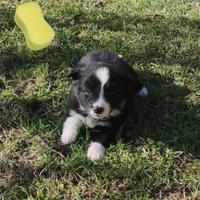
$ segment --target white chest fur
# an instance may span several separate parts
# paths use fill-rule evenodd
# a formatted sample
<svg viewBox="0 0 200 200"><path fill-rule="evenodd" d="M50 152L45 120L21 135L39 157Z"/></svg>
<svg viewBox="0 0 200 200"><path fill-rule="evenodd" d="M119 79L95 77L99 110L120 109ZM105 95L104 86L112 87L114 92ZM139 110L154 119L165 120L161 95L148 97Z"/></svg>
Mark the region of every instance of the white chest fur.
<svg viewBox="0 0 200 200"><path fill-rule="evenodd" d="M70 110L70 115L75 117L81 120L82 122L83 123L89 127L90 128L94 128L96 126L109 126L110 123L107 121L95 119L93 118L89 115L86 117L85 117L78 113L72 110L71 112Z"/></svg>

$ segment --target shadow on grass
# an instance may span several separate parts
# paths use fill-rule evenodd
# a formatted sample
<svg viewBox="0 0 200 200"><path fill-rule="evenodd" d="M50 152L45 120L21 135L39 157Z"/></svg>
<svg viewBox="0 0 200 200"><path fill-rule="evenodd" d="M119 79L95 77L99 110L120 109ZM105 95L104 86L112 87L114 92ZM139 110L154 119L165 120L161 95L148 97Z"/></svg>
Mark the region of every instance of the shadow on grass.
<svg viewBox="0 0 200 200"><path fill-rule="evenodd" d="M151 138L152 140L161 141L174 149L191 153L195 156L198 157L200 153L199 150L200 141L199 130L199 123L200 119L199 114L199 110L191 105L186 105L186 97L190 92L186 87L182 87L175 84L174 83L173 79L156 74L144 72L139 72L139 74L145 81L149 90L150 94L147 98L138 98L137 117L131 116L123 132L125 132L124 138L126 142L134 141L138 138ZM11 101L6 105L3 113L6 113L3 125L5 128L11 126L17 126L18 118L21 115L21 120L27 121L27 125L30 118L31 124L36 123L35 128L37 129L38 122L44 124L44 127L48 127L47 130L51 131L55 129L61 129L65 110L63 110L63 105L66 101L65 97L56 96L46 99L39 99L37 96L30 99L20 99ZM58 107L50 107L53 101L58 102ZM8 108L11 104L12 109ZM54 137L59 137L58 135ZM41 137L45 137L45 135Z"/></svg>
<svg viewBox="0 0 200 200"><path fill-rule="evenodd" d="M196 107L186 104L186 97L190 92L187 87L182 87L174 84L174 80L169 77L165 77L160 75L147 72L139 72L140 76L143 77L150 92L149 97L142 99L138 99L138 119L132 119L133 115L125 127L123 137L125 142L132 142L133 147L138 138L151 139L155 141L161 141L168 146L175 150L193 154L194 157L199 157L200 153L200 145L199 124L200 120L199 111ZM114 32L119 32L124 31L128 34L135 32L141 35L144 42L141 46L137 46L133 51L129 51L129 44L128 43L123 46L123 41L120 41L121 45L112 50L124 53L131 63L135 62L144 64L148 64L152 62L159 64L177 64L183 66L197 67L200 63L198 44L190 44L187 49L182 48L182 42L188 39L188 29L193 42L200 37L198 31L200 25L200 21L193 21L186 18L178 18L173 21L168 21L162 16L148 16L144 17L138 16L130 16L122 17L112 13L102 18L96 18L94 13L91 19L84 13L79 16L74 16L75 24L72 24L70 28L78 24L92 25L97 26L97 30L108 30ZM17 47L2 48L0 58L1 72L10 78L20 68L24 68L43 63L48 63L52 70L58 70L60 65L65 64L72 67L77 61L88 49L92 48L91 44L83 48L74 48L75 45L82 42L78 35L83 29L76 27L77 31L75 35L68 35L64 33L58 33L56 37L57 43L41 52L33 53L25 49L17 52ZM47 99L39 99L34 96L31 100L14 98L7 102L2 104L0 109L2 118L0 117L2 129L8 129L19 126L20 121L26 121L27 127L31 124L34 128L35 132L43 138L47 138L43 131L53 131L60 132L62 126L64 111L62 106L53 109L49 109L49 105L53 104L53 101L66 101L57 96ZM14 180L14 184L19 183L28 187L34 176L36 179L35 169L25 167L14 171L18 177ZM13 10L0 10L0 19L6 18L0 30L3 31L13 29L14 23L12 20ZM65 146L59 146L59 135L54 135L55 141L52 146L55 150L66 156ZM71 23L60 21L57 22L53 19L49 19L52 24L58 23L60 27ZM125 166L122 175L128 173L130 169ZM117 176L122 172L112 169ZM99 174L102 170L97 168L94 168ZM101 42L99 48L104 47ZM107 41L113 44L115 41ZM175 45L174 49L169 45ZM44 128L39 127L42 123ZM134 27L129 28L129 24ZM40 128L40 132L35 131ZM60 172L64 171L61 167ZM114 38L120 40L122 38Z"/></svg>
<svg viewBox="0 0 200 200"><path fill-rule="evenodd" d="M15 26L14 18L15 10L14 8L10 7L3 7L5 8L0 8L0 32L2 32L8 30L12 30Z"/></svg>
<svg viewBox="0 0 200 200"><path fill-rule="evenodd" d="M198 29L200 25L200 21L196 20L191 20L185 17L181 17L174 19L167 19L164 15L132 16L121 16L111 12L104 13L98 18L98 12L103 12L97 10L86 13L83 12L77 13L77 11L70 17L66 8L66 17L65 15L61 18L52 18L47 16L47 22L61 28L56 33L55 43L51 46L39 52L30 52L25 46L25 41L21 50L17 50L18 46L11 46L0 50L1 54L0 63L6 74L10 71L13 72L19 68L23 68L42 63L48 63L51 69L56 69L60 64L65 64L68 66L74 66L78 60L85 52L98 48L109 48L124 55L131 63L135 62L145 64L153 63L162 64L177 64L182 66L193 67L199 66L200 62L199 56L200 52L197 41L200 36ZM81 37L79 36L86 27L94 27L97 33L105 31L110 31L114 33L124 32L125 34L126 42L123 41L123 37L117 36L106 41L97 41L91 36L91 40L87 40L90 35ZM11 30L15 25L13 20L14 10L8 8L1 11L2 22L1 31ZM67 28L68 27L71 32L69 33L65 32L63 28ZM5 39L5 42L9 43L9 39ZM137 36L134 38L131 36L133 35Z"/></svg>
<svg viewBox="0 0 200 200"><path fill-rule="evenodd" d="M105 12L101 10L96 10L88 12L80 11L79 13L71 14L73 16L68 16L68 11L66 7L66 16L59 20L49 17L48 20L51 24L58 24L58 27L62 28L67 26L69 29L74 31L72 42L81 43L81 42L85 43L87 49L91 48L90 42L92 42L99 48L109 48L113 46L113 50L120 53L126 57L128 57L131 63L136 62L146 64L152 63L172 65L175 64L188 67L195 67L199 66L200 62L199 56L200 52L197 41L200 36L199 30L200 24L200 20L191 19L182 16L174 18L167 17L164 15L151 15L141 16L137 15L131 16L127 14L123 16L110 12ZM89 36L78 37L85 31L86 27L94 27L95 33L100 35L104 32L109 31L111 35L119 32L119 36L114 36L105 41L106 45L101 41L93 40L91 35L91 41L87 40ZM120 35L123 31L126 35ZM122 39L125 38L126 42Z"/></svg>
<svg viewBox="0 0 200 200"><path fill-rule="evenodd" d="M124 52L125 56L127 53L130 61L139 63L148 64L152 62L154 63L171 65L176 64L183 66L190 67L195 67L199 66L200 62L199 56L200 52L197 42L197 38L200 38L199 28L200 24L200 20L193 20L186 17L180 17L168 19L163 15L154 15L140 16L136 15L132 16L127 15L123 16L120 16L115 13L104 13L100 18L96 13L91 13L92 17L86 22L92 26L96 26L98 30L117 32L125 32L128 41L125 45L125 50L129 51L129 46L132 46L131 40L135 42L135 48L130 49L130 52ZM120 41L120 45L124 43L123 38L119 36L118 40ZM130 35L135 35L138 40L136 40ZM143 44L141 46L138 45L138 41ZM191 41L187 40L190 39Z"/></svg>
<svg viewBox="0 0 200 200"><path fill-rule="evenodd" d="M188 38L188 31L190 31L190 37L193 41L199 36L198 29L200 25L199 21L193 21L184 17L168 20L163 16L158 15L150 16L120 16L114 13L104 13L101 18L96 16L96 12L91 12L89 15L83 12L70 18L65 20L61 19L56 21L51 18L46 19L52 24L57 24L61 27L68 24L70 29L75 26L76 34L70 35L60 32L56 36L57 44L37 53L33 53L25 49L18 52L12 47L6 48L1 50L1 58L0 62L3 67L0 70L4 70L5 74L13 73L19 68L25 68L35 64L48 63L50 69L55 70L64 63L68 66L73 66L77 61L90 46L90 44L83 49L74 48L75 45L82 42L78 35L82 30L81 25L89 25L96 26L97 30L107 30L115 32L125 32L129 34L136 32L142 36L143 42L142 49L129 51L128 43L118 49L113 49L116 51L127 51L124 56L129 58L130 63L136 62L146 64L153 62L160 64L178 64L184 66L196 67L200 64L200 60L199 56L200 52L195 43L187 48L182 48L182 42ZM190 91L185 87L180 87L174 84L171 79L157 74L140 73L148 81L147 85L150 90L150 95L146 100L142 100L140 112L140 119L137 126L132 127L138 136L149 137L162 140L166 143L183 150L187 149L193 153L198 152L199 138L198 132L199 114L195 107L187 106L185 98ZM36 118L44 117L47 121L56 118L50 114L45 116L46 103L33 98L31 102L23 102L21 106L22 112L28 108L32 110ZM7 20L3 24L0 31L14 28L13 15L14 9L6 9L1 12L1 16ZM68 20L73 20L72 25ZM173 44L175 48L170 48ZM32 112L27 112L31 115Z"/></svg>
<svg viewBox="0 0 200 200"><path fill-rule="evenodd" d="M188 88L179 86L173 83L173 79L165 77L163 77L159 74L149 74L145 72L140 72L139 74L146 79L149 91L149 96L145 98L139 98L137 106L138 119L133 116L128 120L124 130L125 134L124 138L126 142L134 141L140 138L149 138L155 141L161 141L170 147L177 151L183 151L187 153L192 153L196 157L200 156L199 144L200 145L199 125L200 119L199 111L197 107L190 105L186 104L186 96L191 93Z"/></svg>
<svg viewBox="0 0 200 200"><path fill-rule="evenodd" d="M0 9L0 33L2 37L0 52L0 75L6 76L6 79L12 79L18 69L25 69L36 66L38 64L47 63L52 70L57 69L62 65L64 65L67 67L71 67L77 62L80 57L85 51L80 48L74 48L76 38L72 35L69 36L62 33L62 30L57 32L54 40L52 45L47 48L40 51L33 51L29 50L25 43L25 39L22 33L19 29L19 35L15 34L14 35L9 35L12 30L17 26L14 21L15 8L10 7L5 7L2 9ZM16 41L19 40L19 42Z"/></svg>

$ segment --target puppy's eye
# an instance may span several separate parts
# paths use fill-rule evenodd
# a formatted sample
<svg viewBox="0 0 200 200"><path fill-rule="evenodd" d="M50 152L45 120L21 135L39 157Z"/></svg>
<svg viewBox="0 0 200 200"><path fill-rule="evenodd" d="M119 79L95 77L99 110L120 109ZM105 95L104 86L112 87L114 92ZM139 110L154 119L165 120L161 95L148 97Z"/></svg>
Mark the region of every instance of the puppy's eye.
<svg viewBox="0 0 200 200"><path fill-rule="evenodd" d="M113 97L112 98L116 96L117 95L117 91L115 90L110 89L106 91L106 95L109 97Z"/></svg>
<svg viewBox="0 0 200 200"><path fill-rule="evenodd" d="M118 85L111 85L108 87L107 87L106 91L107 89L107 93L109 96L113 96L117 94L119 90L117 86Z"/></svg>
<svg viewBox="0 0 200 200"><path fill-rule="evenodd" d="M111 90L106 93L110 96L113 96L117 93L115 91Z"/></svg>
<svg viewBox="0 0 200 200"><path fill-rule="evenodd" d="M89 96L91 93L91 91L86 89L87 90L83 90L82 92L85 96Z"/></svg>

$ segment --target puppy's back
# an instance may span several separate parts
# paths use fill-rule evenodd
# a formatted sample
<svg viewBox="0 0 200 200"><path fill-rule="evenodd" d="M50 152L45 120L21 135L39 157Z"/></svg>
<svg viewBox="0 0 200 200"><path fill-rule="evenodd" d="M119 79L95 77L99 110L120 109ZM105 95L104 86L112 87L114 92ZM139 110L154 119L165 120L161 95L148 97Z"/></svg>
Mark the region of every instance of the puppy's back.
<svg viewBox="0 0 200 200"><path fill-rule="evenodd" d="M92 52L83 57L82 58L77 65L77 67L84 67L89 66L93 63L98 63L104 65L102 64L108 65L119 68L120 67L129 68L129 66L127 62L123 59L122 60L121 56L115 53L108 51L95 51L97 52Z"/></svg>

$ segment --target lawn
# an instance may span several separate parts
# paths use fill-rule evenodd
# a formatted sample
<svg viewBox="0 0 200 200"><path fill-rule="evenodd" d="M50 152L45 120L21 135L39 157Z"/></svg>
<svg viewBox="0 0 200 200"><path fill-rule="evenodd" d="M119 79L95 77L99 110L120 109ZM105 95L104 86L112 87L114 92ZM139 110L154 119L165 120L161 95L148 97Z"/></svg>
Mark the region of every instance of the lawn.
<svg viewBox="0 0 200 200"><path fill-rule="evenodd" d="M0 196L0 200L21 199L37 200L80 199L133 199L137 200L162 199L174 200L193 199L200 199L200 5L200 1L168 0L101 0L92 1L88 0L38 0L40 5L47 20L57 33L52 45L45 49L37 52L32 52L26 47L22 33L16 26L13 19L16 6L27 1L11 0L0 1ZM90 140L87 128L82 129L78 141L74 144L67 146L61 144L60 138L71 80L65 76L69 71L85 53L98 49L108 49L123 55L137 72L149 90L150 95L146 98L138 98L137 106L138 116L134 113L126 123L116 144L109 148L105 158L98 162L92 162L87 159L86 152Z"/></svg>

